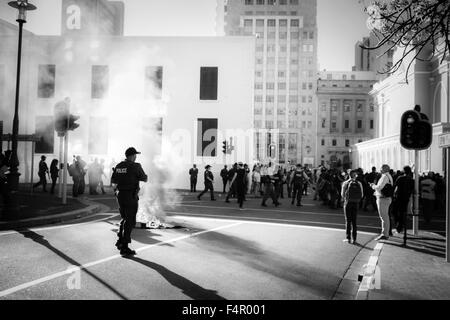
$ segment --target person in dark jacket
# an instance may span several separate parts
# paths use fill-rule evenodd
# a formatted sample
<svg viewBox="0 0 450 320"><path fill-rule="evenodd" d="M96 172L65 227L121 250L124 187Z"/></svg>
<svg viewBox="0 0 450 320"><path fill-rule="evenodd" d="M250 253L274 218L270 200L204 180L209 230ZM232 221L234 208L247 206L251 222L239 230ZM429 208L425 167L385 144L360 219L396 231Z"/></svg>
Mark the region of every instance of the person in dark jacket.
<svg viewBox="0 0 450 320"><path fill-rule="evenodd" d="M204 182L205 188L197 197L198 200L201 200L201 196L207 192L210 191L211 199L211 201L215 201L216 200L214 197L214 189L213 185L214 179L213 173L210 170L211 166L209 165L208 164L205 168L204 177Z"/></svg>
<svg viewBox="0 0 450 320"><path fill-rule="evenodd" d="M220 175L222 179L223 183L223 193L227 192L226 191L226 187L228 180L228 173L227 166L226 164L222 170L221 169Z"/></svg>
<svg viewBox="0 0 450 320"><path fill-rule="evenodd" d="M112 186L117 198L121 219L116 246L120 251L120 255L133 255L137 253L128 247L128 244L131 243L131 233L136 223L136 216L138 209L138 201L139 183L140 181L147 182L148 178L140 164L135 162L137 154L141 154L133 147L129 147L125 153L126 159L118 164L116 166L112 176Z"/></svg>
<svg viewBox="0 0 450 320"><path fill-rule="evenodd" d="M52 182L51 190L51 194L55 194L54 193L55 186L59 175L58 161L57 159L53 159L50 166L50 174Z"/></svg>
<svg viewBox="0 0 450 320"><path fill-rule="evenodd" d="M47 192L46 187L47 183L46 176L49 175L49 169L45 161L46 159L47 158L43 155L41 156L41 160L39 163L38 175L40 180L32 186L35 188L41 185L43 186L43 192Z"/></svg>
<svg viewBox="0 0 450 320"><path fill-rule="evenodd" d="M196 192L196 188L198 175L198 169L196 166L196 164L193 164L193 169L192 167L189 171L190 179L190 192Z"/></svg>
<svg viewBox="0 0 450 320"><path fill-rule="evenodd" d="M246 170L242 162L239 162L238 165L236 172L231 182L232 186L234 184L236 188L237 197L237 201L241 210L243 209L243 204L245 199L246 181Z"/></svg>
<svg viewBox="0 0 450 320"><path fill-rule="evenodd" d="M412 169L408 166L403 167L403 174L399 176L395 182L394 187L394 204L395 202L393 213L396 226L396 229L400 234L405 226L405 219L407 212L408 204L412 195L414 191L414 180L412 176Z"/></svg>

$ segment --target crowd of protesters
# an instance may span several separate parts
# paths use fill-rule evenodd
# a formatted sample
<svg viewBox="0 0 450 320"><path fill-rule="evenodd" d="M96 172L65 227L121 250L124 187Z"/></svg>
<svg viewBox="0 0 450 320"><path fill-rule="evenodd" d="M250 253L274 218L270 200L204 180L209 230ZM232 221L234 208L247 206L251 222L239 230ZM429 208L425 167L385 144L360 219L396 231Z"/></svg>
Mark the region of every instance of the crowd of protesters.
<svg viewBox="0 0 450 320"><path fill-rule="evenodd" d="M252 169L246 164L238 162L230 166L225 165L220 174L223 186L222 192L226 195L225 202L229 203L231 198L236 198L241 210L247 195L257 198L262 198L261 206L267 206L267 201L271 199L272 204L277 207L281 204L280 200L286 197L290 199L290 205L302 206L302 197L310 192L314 200L332 209L344 209L347 227L347 236L345 241L356 242L356 215L359 210L375 212L380 216L382 233L377 239L386 239L392 235L392 230L403 232L405 225L405 216L412 213L412 206L414 187L413 170L408 166L396 171L385 165L380 168L373 167L369 173L360 168L344 170L337 168L327 168L323 166L316 168L309 168L300 164L294 165L280 165L272 163L253 165ZM419 177L420 213L427 226L431 223L433 214L443 215L445 211L445 179L439 174L429 172L423 174ZM211 195L211 200L215 201L214 192L214 178L210 166L205 167L205 190L198 195L199 200L208 190ZM195 192L195 186L197 179L198 170L195 165L190 171L191 181L191 192Z"/></svg>

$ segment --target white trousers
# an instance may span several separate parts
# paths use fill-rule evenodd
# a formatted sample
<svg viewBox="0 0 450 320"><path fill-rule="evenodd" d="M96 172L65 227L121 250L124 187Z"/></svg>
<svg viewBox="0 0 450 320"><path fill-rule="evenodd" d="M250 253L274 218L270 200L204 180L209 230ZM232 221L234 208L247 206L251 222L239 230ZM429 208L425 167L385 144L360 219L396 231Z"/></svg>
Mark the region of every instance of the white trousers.
<svg viewBox="0 0 450 320"><path fill-rule="evenodd" d="M389 197L390 198L385 198L377 197L376 202L378 210L382 225L382 233L384 236L389 237L390 222L389 213L389 207L391 203L392 199Z"/></svg>

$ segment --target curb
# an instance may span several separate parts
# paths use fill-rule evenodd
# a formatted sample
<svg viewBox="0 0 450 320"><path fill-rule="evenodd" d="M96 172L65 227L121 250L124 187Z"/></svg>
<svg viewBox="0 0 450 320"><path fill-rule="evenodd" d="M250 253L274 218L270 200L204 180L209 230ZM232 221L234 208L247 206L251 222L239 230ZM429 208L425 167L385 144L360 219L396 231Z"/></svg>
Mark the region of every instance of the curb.
<svg viewBox="0 0 450 320"><path fill-rule="evenodd" d="M75 199L81 203L88 205L86 208L79 209L64 213L60 214L50 215L33 218L22 219L14 221L0 222L0 230L6 230L33 227L50 224L54 224L62 222L81 218L98 213L107 211L110 209L108 206L101 204L85 199Z"/></svg>
<svg viewBox="0 0 450 320"><path fill-rule="evenodd" d="M377 267L379 258L381 254L383 247L383 243L378 243L373 250L373 252L369 259L369 261L363 268L363 272L361 282L355 300L368 300L369 296L369 290L374 288L378 285L377 280L379 280L377 276L379 276L379 271Z"/></svg>

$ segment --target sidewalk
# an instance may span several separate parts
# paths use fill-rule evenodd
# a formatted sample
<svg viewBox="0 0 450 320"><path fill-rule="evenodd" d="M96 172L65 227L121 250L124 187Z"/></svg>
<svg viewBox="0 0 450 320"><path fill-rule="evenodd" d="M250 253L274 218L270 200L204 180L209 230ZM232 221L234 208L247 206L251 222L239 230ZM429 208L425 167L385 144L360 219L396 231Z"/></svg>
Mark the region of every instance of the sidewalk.
<svg viewBox="0 0 450 320"><path fill-rule="evenodd" d="M366 270L366 275L373 275L372 280L365 276L359 288L357 299L362 300L445 300L450 299L450 263L446 262L445 252L446 238L432 232L420 231L416 238L409 229L408 235L407 246L403 248L403 235L397 234L387 240L376 242L370 244L374 249ZM363 290L370 280L374 281L367 291ZM371 265L376 267L370 270Z"/></svg>
<svg viewBox="0 0 450 320"><path fill-rule="evenodd" d="M105 209L104 205L89 201L81 196L78 198L67 197L67 203L62 205L62 199L58 198L57 192L53 195L49 192L45 193L39 188L31 194L28 185L19 185L18 199L20 206L20 212L17 219L6 221L0 213L0 230L29 227L48 224L52 224L81 217L100 212ZM0 212L2 212L4 204L2 199L0 199Z"/></svg>

